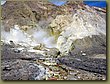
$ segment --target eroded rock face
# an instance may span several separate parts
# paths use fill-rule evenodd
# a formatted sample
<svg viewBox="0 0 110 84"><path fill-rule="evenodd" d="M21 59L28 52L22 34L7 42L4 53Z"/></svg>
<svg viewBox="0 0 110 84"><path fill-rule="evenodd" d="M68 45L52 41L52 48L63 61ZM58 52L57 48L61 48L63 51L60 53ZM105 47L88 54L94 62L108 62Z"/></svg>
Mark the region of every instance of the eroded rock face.
<svg viewBox="0 0 110 84"><path fill-rule="evenodd" d="M36 26L36 23L40 25L41 26L46 26L44 27L48 26L51 21L58 15L63 15L61 14L66 15L64 14L69 15L67 14L72 13L73 9L74 8L78 6L75 3L73 7L73 4L75 2L70 2L63 6L59 7L56 6L49 2L45 1L21 1L23 2L19 1L18 2L16 1L8 1L3 5L1 6L2 10L1 9L2 13L1 16L2 20L2 24L5 26L5 30L8 31L15 25L23 26L24 31L25 30L27 30L27 28L32 28ZM24 26L25 26L29 26L25 29ZM69 7L69 11L68 9Z"/></svg>
<svg viewBox="0 0 110 84"><path fill-rule="evenodd" d="M94 44L93 44L91 40L90 40L91 38L94 39L94 35L95 35L99 36L95 38L102 38L103 40L104 41L105 41L106 35L106 20L96 13L94 10L94 13L92 9L91 11L93 12L89 12L86 10L77 10L77 12L71 17L71 21L73 22L69 23L66 27L65 25L64 31L61 32L59 37L58 38L57 43L57 47L60 51L64 53L65 52L67 52L73 50L78 43L77 42L78 39L80 40L79 45L78 47L79 49L82 45L84 47L82 48L90 47L93 45L91 44L96 45ZM101 40L96 41L98 42L96 43L101 43L99 42L98 41L100 41ZM83 38L85 38L85 40L84 42ZM100 36L102 35L105 37ZM105 44L106 46L106 41ZM82 39L81 41L80 39ZM105 16L106 18L106 15Z"/></svg>
<svg viewBox="0 0 110 84"><path fill-rule="evenodd" d="M5 3L2 7L2 20L4 27L5 25L5 30L8 31L10 30L8 29L14 26L14 25L18 25L22 26L26 25L30 26L28 25L33 25L33 24L36 20L34 15L29 7L23 2L19 2L13 1L14 2L9 1L9 3L7 0L6 5Z"/></svg>
<svg viewBox="0 0 110 84"><path fill-rule="evenodd" d="M5 80L58 80L88 80L101 80L106 79L106 25L106 14L102 12L100 12L79 2L68 2L63 6L58 7L54 5L49 2L35 1L25 1L21 2L11 1L7 1L2 7L2 34L2 48L1 50L2 54L1 59L2 57L2 79ZM70 68L72 68L72 74ZM64 66L66 67L61 67ZM103 77L98 77L101 76Z"/></svg>
<svg viewBox="0 0 110 84"><path fill-rule="evenodd" d="M54 43L56 43L56 47L63 53L67 53L72 50L73 50L76 44L75 45L75 40L77 39L81 39L86 37L90 38L88 37L92 38L92 35L99 35L101 34L106 35L106 22L105 17L106 17L105 13L100 13L93 9L87 6L84 6L83 4L82 9L80 5L76 6L76 7L69 3L68 3L65 5L57 8L57 6L55 6L48 2L30 2L32 1L26 2L13 2L13 3L10 1L8 2L2 6L2 21L3 27L7 32L13 26L17 24L19 27L21 29L27 33L29 34L29 36L33 42L31 42L31 44L33 43L35 44L36 39L36 34L34 35L30 35L35 31L39 34L39 30L43 29L43 31L45 31L50 35L53 37L49 37L47 35L46 39L49 38L49 40L44 41L46 44L46 42L51 44L50 39L54 39L55 39ZM90 44L92 42L88 40L85 40L88 42L84 43L83 41L83 45L89 46L86 44ZM56 9L56 13L55 15L54 13L55 11L52 9ZM38 29L38 33L36 30L36 29ZM37 38L41 38L42 37L37 37ZM36 40L40 40L42 39L38 39ZM49 5L49 7L46 6ZM62 14L59 13L62 12ZM45 34L44 38L46 36ZM11 15L10 13L11 11ZM37 17L38 15L39 17ZM39 20L37 19L39 18ZM33 38L34 36L35 38ZM40 42L42 42L41 40ZM76 10L77 9L79 10ZM53 15L55 16L52 16ZM26 40L27 42L27 39Z"/></svg>

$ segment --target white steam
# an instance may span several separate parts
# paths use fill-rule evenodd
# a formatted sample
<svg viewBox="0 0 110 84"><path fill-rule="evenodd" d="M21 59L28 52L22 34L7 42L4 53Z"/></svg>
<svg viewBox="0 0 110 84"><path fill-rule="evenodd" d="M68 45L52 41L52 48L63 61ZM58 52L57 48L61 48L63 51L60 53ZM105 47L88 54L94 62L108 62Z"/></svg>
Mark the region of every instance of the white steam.
<svg viewBox="0 0 110 84"><path fill-rule="evenodd" d="M20 29L17 24L16 26L15 24L14 28L12 28L11 27L10 32L5 32L7 31L2 30L1 35L1 40L2 40L6 43L7 43L11 40L14 41L15 44L21 44L27 46L35 46L39 44L43 44L47 47L49 48L56 47L56 45L54 37L50 36L49 35L46 31L42 30L42 29L38 31L39 30L34 30L32 34L30 35L26 33L21 30Z"/></svg>
<svg viewBox="0 0 110 84"><path fill-rule="evenodd" d="M57 46L55 45L55 41L54 37L50 36L49 36L48 32L41 30L40 31L34 32L32 36L35 38L37 43L40 43L45 44L46 47L51 48Z"/></svg>
<svg viewBox="0 0 110 84"><path fill-rule="evenodd" d="M4 5L6 2L7 1L1 1L1 5Z"/></svg>

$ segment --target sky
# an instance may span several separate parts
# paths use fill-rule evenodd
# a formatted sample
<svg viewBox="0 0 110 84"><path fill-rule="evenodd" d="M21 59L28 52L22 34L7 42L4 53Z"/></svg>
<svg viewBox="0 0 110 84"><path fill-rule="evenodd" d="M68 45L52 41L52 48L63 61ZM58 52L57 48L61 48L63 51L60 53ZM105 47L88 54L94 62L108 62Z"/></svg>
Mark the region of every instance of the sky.
<svg viewBox="0 0 110 84"><path fill-rule="evenodd" d="M102 8L106 7L106 1L102 0L104 1L93 1L95 0L89 1L90 0L86 1L86 0L84 2L84 4L91 6L99 7ZM67 0L47 0L57 6L61 6L65 4L66 4ZM2 2L1 0L1 5L3 5L7 2L4 0Z"/></svg>
<svg viewBox="0 0 110 84"><path fill-rule="evenodd" d="M102 0L104 1L92 1L94 0L90 1L86 1L86 0L84 2L84 4L91 6L101 7L100 8L106 7L106 1ZM67 0L47 0L57 6L61 6L65 4L66 4Z"/></svg>

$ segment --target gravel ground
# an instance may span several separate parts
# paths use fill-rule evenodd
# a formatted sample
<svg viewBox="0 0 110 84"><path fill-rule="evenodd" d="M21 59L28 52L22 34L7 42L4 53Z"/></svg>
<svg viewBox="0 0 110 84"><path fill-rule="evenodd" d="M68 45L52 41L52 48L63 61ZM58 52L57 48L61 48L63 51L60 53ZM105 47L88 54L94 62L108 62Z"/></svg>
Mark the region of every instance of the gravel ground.
<svg viewBox="0 0 110 84"><path fill-rule="evenodd" d="M1 69L2 73L1 76L2 80L106 80L106 59L104 58L95 58L96 55L94 53L94 56L68 56L63 56L58 58L54 58L54 56L47 59L46 56L41 55L39 54L27 52L19 51L21 52L15 52L13 51L17 48L12 48L11 46L7 44L8 45L2 45L1 64ZM105 54L101 54L97 55L100 57L100 55L104 57L105 57ZM94 58L91 58L92 57Z"/></svg>

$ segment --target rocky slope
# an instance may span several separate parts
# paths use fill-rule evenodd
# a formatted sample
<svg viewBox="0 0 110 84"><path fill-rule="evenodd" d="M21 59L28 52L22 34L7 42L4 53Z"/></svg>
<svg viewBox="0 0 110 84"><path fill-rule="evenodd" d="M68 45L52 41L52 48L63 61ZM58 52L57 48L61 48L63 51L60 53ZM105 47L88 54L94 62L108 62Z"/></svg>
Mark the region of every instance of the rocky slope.
<svg viewBox="0 0 110 84"><path fill-rule="evenodd" d="M71 1L71 2L68 1L65 5L61 6L56 6L50 3L51 2L33 1L7 1L2 7L2 15L1 19L2 23L1 28L2 32L1 33L1 48L2 46L1 53L1 69L2 73L1 76L3 80L106 80L107 63L106 60L106 13L102 11L89 6L85 5L81 2L75 2Z"/></svg>

